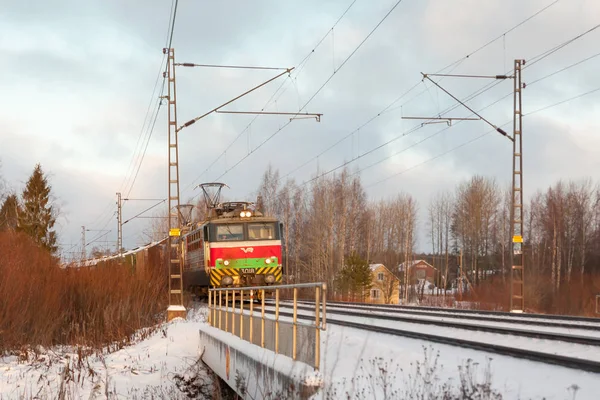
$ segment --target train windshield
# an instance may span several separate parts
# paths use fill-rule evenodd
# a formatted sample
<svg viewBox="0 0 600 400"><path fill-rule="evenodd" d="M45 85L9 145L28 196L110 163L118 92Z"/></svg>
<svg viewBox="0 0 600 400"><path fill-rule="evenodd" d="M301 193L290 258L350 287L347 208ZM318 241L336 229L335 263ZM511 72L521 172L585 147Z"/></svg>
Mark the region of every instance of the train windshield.
<svg viewBox="0 0 600 400"><path fill-rule="evenodd" d="M275 239L277 238L276 233L276 225L273 223L248 223L247 227L248 231L248 236L249 240L264 240Z"/></svg>
<svg viewBox="0 0 600 400"><path fill-rule="evenodd" d="M243 224L220 224L216 226L216 233L218 241L239 241L244 239Z"/></svg>

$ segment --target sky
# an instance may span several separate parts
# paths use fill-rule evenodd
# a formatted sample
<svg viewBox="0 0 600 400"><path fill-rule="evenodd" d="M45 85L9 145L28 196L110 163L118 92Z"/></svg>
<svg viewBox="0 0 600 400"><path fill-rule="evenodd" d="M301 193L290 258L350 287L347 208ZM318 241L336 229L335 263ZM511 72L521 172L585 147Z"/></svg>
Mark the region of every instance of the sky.
<svg viewBox="0 0 600 400"><path fill-rule="evenodd" d="M254 201L262 174L270 163L283 176L300 184L346 163L351 172L359 173L370 200L387 199L406 191L418 200L420 224L425 225L427 203L436 192L449 189L476 174L492 177L505 186L511 180L512 143L481 121L454 121L451 127L402 118L437 115L458 103L427 80L423 81L421 72L483 75L512 74L514 59L525 59L523 101L524 192L526 198L561 179L596 179L600 164L600 90L537 112L533 112L600 88L600 56L596 57L600 28L592 31L543 58L544 53L600 24L600 3L594 0L400 0L343 0L291 2L253 1L204 2L179 0L172 41L176 62L297 68L223 109L231 110L323 113L321 121L303 119L291 121L286 116L211 114L179 133L179 166L182 204L200 198L199 182L222 181L230 187L223 192L230 199ZM158 201L167 197L167 106L157 109L172 7L172 0L87 1L59 0L53 2L0 0L0 174L9 190L20 193L37 162L48 176L59 215L56 226L63 255L80 251L83 225L89 250L94 246L114 248L117 238L117 191L124 197L123 220L129 220ZM176 67L178 125L200 115L277 75L280 71ZM431 77L461 100L487 85L495 85L467 103L481 113L490 123L512 130L512 82L472 78ZM142 233L153 220L137 218L123 225L124 248L133 248L149 241ZM470 111L460 106L443 116L468 117ZM430 245L422 232L417 246L425 251Z"/></svg>

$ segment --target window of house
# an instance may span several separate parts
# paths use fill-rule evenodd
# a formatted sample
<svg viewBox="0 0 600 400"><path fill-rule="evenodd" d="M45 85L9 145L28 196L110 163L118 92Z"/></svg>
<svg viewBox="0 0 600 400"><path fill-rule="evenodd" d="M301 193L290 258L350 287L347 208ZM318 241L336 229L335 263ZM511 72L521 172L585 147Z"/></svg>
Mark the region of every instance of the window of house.
<svg viewBox="0 0 600 400"><path fill-rule="evenodd" d="M384 279L384 273L380 272L377 275L378 282L379 281L383 281Z"/></svg>
<svg viewBox="0 0 600 400"><path fill-rule="evenodd" d="M416 275L417 279L425 279L426 277L426 271L423 269L421 269L416 271Z"/></svg>
<svg viewBox="0 0 600 400"><path fill-rule="evenodd" d="M371 289L371 298L374 299L378 299L380 297L380 293L379 289Z"/></svg>

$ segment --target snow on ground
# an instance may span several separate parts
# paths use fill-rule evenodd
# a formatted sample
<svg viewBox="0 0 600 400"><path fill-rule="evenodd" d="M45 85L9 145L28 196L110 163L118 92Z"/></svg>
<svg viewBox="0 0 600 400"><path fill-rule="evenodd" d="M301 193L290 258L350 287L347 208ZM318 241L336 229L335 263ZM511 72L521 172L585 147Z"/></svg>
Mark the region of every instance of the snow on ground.
<svg viewBox="0 0 600 400"><path fill-rule="evenodd" d="M570 357L600 361L600 347L555 340L532 338L515 335L469 330L457 328L389 320L378 319L375 312L371 312L372 318L342 314L337 314L327 306L327 322L329 327L331 319L336 319L368 325L411 331L446 337L451 337L470 340L485 343L490 343L512 347L525 348L547 353L559 354ZM314 311L298 310L298 315L314 316ZM280 316L280 321L291 321L291 317ZM531 328L524 327L524 330L538 330ZM274 309L274 307L265 307L265 309ZM576 335L579 336L589 336L589 330L587 335ZM300 323L308 323L305 319ZM246 309L244 313L250 313ZM286 312L291 311L286 308ZM255 308L255 316L257 311Z"/></svg>
<svg viewBox="0 0 600 400"><path fill-rule="evenodd" d="M376 399L388 399L441 398L444 391L458 393L458 387L469 388L469 376L480 384L479 393L486 392L486 383L490 383L490 390L501 395L503 399L555 399L598 400L600 391L600 375L506 356L492 355L480 351L400 337L333 325L327 325L327 331L322 335L323 343L322 357L323 363L323 377L328 386L329 398ZM462 384L458 368L462 369L466 384ZM486 379L486 367L490 359L488 379ZM494 399L499 397L473 397L468 398L485 398ZM431 398L428 393L436 396Z"/></svg>
<svg viewBox="0 0 600 400"><path fill-rule="evenodd" d="M58 348L44 351L32 361L23 362L16 356L0 357L0 399L58 399L63 393L66 399L122 398L133 399L166 399L187 398L180 389L192 391L196 390L199 383L207 383L206 390L210 392L212 388L212 380L198 361L201 347L199 341L198 327L204 323L203 309L189 311L187 320L177 319L162 325L150 336L118 351L99 356L93 355L79 363L76 351L66 348Z"/></svg>
<svg viewBox="0 0 600 400"><path fill-rule="evenodd" d="M453 318L453 315L436 316L418 315L392 311L385 311L390 309L374 310L368 308L368 311L352 308L327 305L327 313L333 314L337 311L364 313L375 316L379 315L384 316L408 318L415 321L419 321L450 322L454 324L463 324L467 326L497 327L508 328L514 330L542 332L546 332L600 339L600 324L593 325L595 329L584 328L568 328L557 326L553 326L526 324L520 324L513 320L499 321L488 321L462 316L462 318ZM303 312L307 315L314 315L314 312L303 309L299 309L298 313ZM288 312L293 308L286 304L284 309ZM264 306L268 310L274 310L275 306ZM534 321L532 322L541 323L542 321ZM281 310L285 306L280 306ZM551 322L556 324L556 320ZM572 324L580 326L582 324Z"/></svg>
<svg viewBox="0 0 600 400"><path fill-rule="evenodd" d="M329 324L321 337L321 376L324 381L324 386L317 398L386 399L442 398L443 393L457 394L459 389L499 394L504 399L597 399L600 392L600 375L551 365L447 345L348 328ZM89 356L79 367L77 354L70 349L55 349L43 351L34 361L23 362L16 356L0 358L0 399L55 399L64 394L65 399L93 398L164 399L186 398L183 389L199 398L212 398L212 379L198 362L202 345L199 341L198 329L204 325L205 306L188 310L188 320L176 320L162 325L148 337L120 350L101 356ZM209 394L203 397L196 392L203 383L208 383L205 388ZM526 346L536 341L524 338ZM496 399L500 397L489 396L484 398Z"/></svg>
<svg viewBox="0 0 600 400"><path fill-rule="evenodd" d="M406 309L401 306L394 305L362 304L352 303L348 305L344 305L339 303L327 303L327 310L339 308L346 310L355 310L366 309L370 311L381 312L389 311L393 315L405 315L416 316L413 312L417 312L426 317L429 314L437 315L442 314L448 317L459 317L458 320L462 320L467 317L474 320L487 318L504 319L508 321L524 321L538 323L549 323L553 324L566 323L573 325L579 325L585 327L592 327L600 329L600 318L589 318L589 321L581 320L560 320L549 318L537 318L527 317L527 314L492 314L479 313L475 310L471 313L453 312L451 308L439 309L430 309L423 307L419 309ZM291 307L292 301L284 301L286 306ZM307 302L305 304L312 304Z"/></svg>

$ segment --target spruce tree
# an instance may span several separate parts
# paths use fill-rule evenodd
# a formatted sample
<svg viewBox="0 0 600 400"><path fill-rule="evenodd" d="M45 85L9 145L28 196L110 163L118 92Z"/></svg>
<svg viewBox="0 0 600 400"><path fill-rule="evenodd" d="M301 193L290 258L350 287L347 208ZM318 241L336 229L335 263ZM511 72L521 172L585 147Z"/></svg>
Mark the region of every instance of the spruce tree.
<svg viewBox="0 0 600 400"><path fill-rule="evenodd" d="M18 223L17 230L23 232L31 237L38 244L52 253L55 253L57 249L56 242L56 233L53 229L55 222L55 217L53 207L50 203L50 192L51 188L43 172L40 164L38 163L28 181L22 195L22 207L18 215Z"/></svg>
<svg viewBox="0 0 600 400"><path fill-rule="evenodd" d="M354 298L358 297L362 301L372 285L372 273L367 261L363 259L357 254L353 253L346 259L346 263L344 267L340 272L338 279L338 287L344 292L351 294Z"/></svg>
<svg viewBox="0 0 600 400"><path fill-rule="evenodd" d="M17 226L18 220L17 221L19 209L18 199L16 194L11 194L6 197L0 208L0 231L7 230L15 230Z"/></svg>

